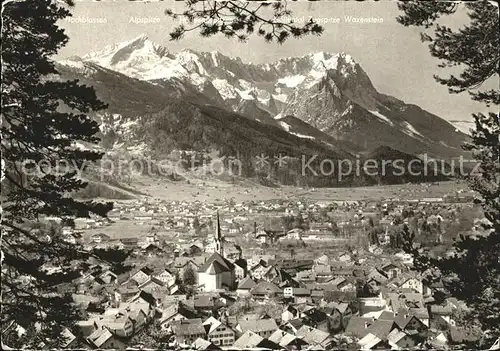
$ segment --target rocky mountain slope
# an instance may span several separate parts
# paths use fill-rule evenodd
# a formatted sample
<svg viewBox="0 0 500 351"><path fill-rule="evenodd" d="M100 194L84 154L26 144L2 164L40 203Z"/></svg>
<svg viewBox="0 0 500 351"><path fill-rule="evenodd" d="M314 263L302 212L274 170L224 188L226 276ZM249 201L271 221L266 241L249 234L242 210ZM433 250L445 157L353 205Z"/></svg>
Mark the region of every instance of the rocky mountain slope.
<svg viewBox="0 0 500 351"><path fill-rule="evenodd" d="M178 53L171 53L166 48L152 42L144 35L130 41L109 46L98 52L89 53L81 58L84 62L90 62L140 80L162 85L175 83L187 86L208 98L216 105L251 117L278 114L295 116L335 138L351 141L368 150L384 145L399 149L404 152L416 154L427 153L436 157L454 157L462 153L460 146L467 138L451 124L436 116L415 106L378 92L365 72L350 55L343 53L334 54L319 52L299 57L284 58L272 63L264 64L245 63L239 58L231 58L216 52L198 52L191 50L184 50Z"/></svg>
<svg viewBox="0 0 500 351"><path fill-rule="evenodd" d="M448 122L418 107L380 93L374 87L368 76L350 55L343 53L333 54L320 52L298 57L284 58L269 64L252 64L214 52L197 52L189 49L173 54L166 48L152 42L144 35L132 40L109 46L100 51L58 62L58 68L63 78L79 79L95 87L99 96L109 104L108 112L94 117L102 123L103 146L113 151L124 149L142 154L153 152L166 154L177 149L205 152L216 150L220 154L234 156L246 154L248 173L256 175L255 159L250 160L251 154L264 153L271 157L282 154L297 160L303 155L319 154L332 159L354 158L355 153L367 158L373 150L383 151L394 150L413 157L426 153L433 157L446 159L456 157L462 153L460 145L468 138ZM279 178L279 171L270 169L266 174Z"/></svg>

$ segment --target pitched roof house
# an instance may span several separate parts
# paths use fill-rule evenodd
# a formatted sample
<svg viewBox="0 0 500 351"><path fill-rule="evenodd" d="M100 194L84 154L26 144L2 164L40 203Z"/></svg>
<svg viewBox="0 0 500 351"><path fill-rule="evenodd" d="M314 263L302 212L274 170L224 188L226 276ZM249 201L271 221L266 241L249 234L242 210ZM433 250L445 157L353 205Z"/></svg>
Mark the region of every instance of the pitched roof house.
<svg viewBox="0 0 500 351"><path fill-rule="evenodd" d="M214 252L207 260L207 261L198 268L198 284L203 291L213 291L223 289L233 289L235 281L235 268L233 263L232 263L217 252Z"/></svg>
<svg viewBox="0 0 500 351"><path fill-rule="evenodd" d="M244 333L249 330L265 338L269 337L273 333L278 329L278 325L277 325L275 320L271 318L266 319L250 320L244 320L240 321L236 327L236 330L241 333Z"/></svg>
<svg viewBox="0 0 500 351"><path fill-rule="evenodd" d="M326 348L333 340L332 336L328 333L309 326L304 325L297 331L296 336L302 339L310 345L320 345Z"/></svg>
<svg viewBox="0 0 500 351"><path fill-rule="evenodd" d="M104 329L98 329L88 336L87 340L91 346L100 349L125 349L125 344L121 340L114 335L107 329L103 328Z"/></svg>
<svg viewBox="0 0 500 351"><path fill-rule="evenodd" d="M249 330L244 333L237 339L233 345L233 348L242 350L247 349L261 348L266 349L280 349L279 345Z"/></svg>
<svg viewBox="0 0 500 351"><path fill-rule="evenodd" d="M250 277L244 277L239 283L236 291L238 295L249 294L252 288L257 285Z"/></svg>
<svg viewBox="0 0 500 351"><path fill-rule="evenodd" d="M277 286L271 282L263 281L253 287L250 291L251 294L255 297L260 298L271 297L282 294L282 290Z"/></svg>
<svg viewBox="0 0 500 351"><path fill-rule="evenodd" d="M297 350L304 349L309 345L306 341L292 334L278 328L268 339L277 344L283 348L290 350Z"/></svg>
<svg viewBox="0 0 500 351"><path fill-rule="evenodd" d="M185 319L173 321L171 323L171 329L175 336L178 343L191 345L197 338L206 338L206 332L201 319L197 318L193 319Z"/></svg>

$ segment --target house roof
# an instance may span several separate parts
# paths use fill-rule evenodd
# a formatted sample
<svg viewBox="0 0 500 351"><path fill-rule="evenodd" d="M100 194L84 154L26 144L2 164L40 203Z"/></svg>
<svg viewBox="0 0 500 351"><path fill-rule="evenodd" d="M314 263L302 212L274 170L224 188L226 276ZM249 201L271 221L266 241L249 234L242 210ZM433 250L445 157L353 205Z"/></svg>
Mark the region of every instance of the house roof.
<svg viewBox="0 0 500 351"><path fill-rule="evenodd" d="M395 329L391 331L387 336L388 341L393 343L396 344L407 335L406 333L397 329Z"/></svg>
<svg viewBox="0 0 500 351"><path fill-rule="evenodd" d="M217 275L222 272L229 272L233 270L235 266L231 262L220 255L219 253L215 252L207 259L205 263L201 265L198 269L199 272L203 272L211 274L214 274L209 271L215 271Z"/></svg>
<svg viewBox="0 0 500 351"><path fill-rule="evenodd" d="M496 340L490 348L489 350L491 351L495 351L500 350L500 337L496 339Z"/></svg>
<svg viewBox="0 0 500 351"><path fill-rule="evenodd" d="M220 348L209 341L201 338L197 338L193 343L191 346L196 350L219 350Z"/></svg>
<svg viewBox="0 0 500 351"><path fill-rule="evenodd" d="M369 350L376 347L379 344L383 344L382 348L386 348L390 349L390 348L387 342L386 342L381 338L376 335L370 333L363 337L360 341L359 339L358 344L362 346L362 349Z"/></svg>
<svg viewBox="0 0 500 351"><path fill-rule="evenodd" d="M429 313L427 309L428 308L423 307L421 308L410 308L408 312L408 315L413 315L418 318L421 319L429 319Z"/></svg>
<svg viewBox="0 0 500 351"><path fill-rule="evenodd" d="M113 335L108 329L104 328L102 329L98 329L88 336L87 340L91 341L92 344L99 348L108 340L113 337Z"/></svg>
<svg viewBox="0 0 500 351"><path fill-rule="evenodd" d="M385 270L389 269L400 268L399 266L392 262L389 262L381 266L381 270Z"/></svg>
<svg viewBox="0 0 500 351"><path fill-rule="evenodd" d="M338 287L338 285L339 285L347 281L349 281L344 277L336 277L336 278L330 281L329 282L329 283Z"/></svg>
<svg viewBox="0 0 500 351"><path fill-rule="evenodd" d="M203 256L188 257L184 257L180 256L182 257L176 257L174 261L171 264L176 268L181 268L185 266L190 263L197 267L200 267L205 261L205 257Z"/></svg>
<svg viewBox="0 0 500 351"><path fill-rule="evenodd" d="M448 305L445 306L441 305L430 305L430 310L432 314L443 315L451 315L453 311L453 310L452 306Z"/></svg>
<svg viewBox="0 0 500 351"><path fill-rule="evenodd" d="M154 273L154 269L151 269L153 268L147 266L143 266L139 271L141 271L146 274L149 275L155 274Z"/></svg>
<svg viewBox="0 0 500 351"><path fill-rule="evenodd" d="M139 293L140 291L140 289L136 286L121 286L117 288L116 291L117 292L122 295L126 294L127 295L134 295Z"/></svg>
<svg viewBox="0 0 500 351"><path fill-rule="evenodd" d="M137 299L142 299L151 305L155 305L156 304L156 300L153 296L153 295L145 291L141 290L140 291L140 292L128 300L127 302L133 302L139 300Z"/></svg>
<svg viewBox="0 0 500 351"><path fill-rule="evenodd" d="M221 274L227 271L227 270L222 264L217 261L213 261L208 267L205 271L205 273L207 273L211 275L216 275Z"/></svg>
<svg viewBox="0 0 500 351"><path fill-rule="evenodd" d="M254 332L257 333L261 332L274 331L278 329L278 325L277 325L275 320L271 318L267 318L269 319L247 320L243 320L239 322L239 328L244 334L244 332L249 330Z"/></svg>
<svg viewBox="0 0 500 351"><path fill-rule="evenodd" d="M178 302L176 303L171 305L162 311L162 315L160 319L160 323L162 323L168 320L174 316L178 313L186 318L194 318L195 314L195 313L184 304L182 302Z"/></svg>
<svg viewBox="0 0 500 351"><path fill-rule="evenodd" d="M61 346L65 347L69 346L76 338L76 336L67 328L63 328L61 336L65 339L64 344Z"/></svg>
<svg viewBox="0 0 500 351"><path fill-rule="evenodd" d="M335 309L337 310L341 313L344 314L349 307L349 304L344 302L340 302L340 303L332 301L332 302L327 303L326 307L327 313L330 312L330 315Z"/></svg>
<svg viewBox="0 0 500 351"><path fill-rule="evenodd" d="M235 261L234 260L234 264L241 268L246 269L248 264L246 260L242 258L239 259Z"/></svg>
<svg viewBox="0 0 500 351"><path fill-rule="evenodd" d="M147 315L145 311L141 309L135 309L127 312L129 317L134 321L137 321L139 318L141 314L143 314L145 319Z"/></svg>
<svg viewBox="0 0 500 351"><path fill-rule="evenodd" d="M380 320L395 321L396 316L395 315L393 312L384 310L378 317L377 319Z"/></svg>
<svg viewBox="0 0 500 351"><path fill-rule="evenodd" d="M261 295L277 293L281 293L282 291L279 287L274 284L270 282L262 281L256 285L250 290L251 294L256 295Z"/></svg>
<svg viewBox="0 0 500 351"><path fill-rule="evenodd" d="M149 285L154 284L160 287L162 287L165 285L162 281L157 278L153 276L151 276L148 280L141 284L139 286L140 289L144 288L144 287Z"/></svg>
<svg viewBox="0 0 500 351"><path fill-rule="evenodd" d="M289 320L287 324L288 324L295 328L296 329L300 329L302 327L303 323L302 319L297 319L299 318L295 319Z"/></svg>
<svg viewBox="0 0 500 351"><path fill-rule="evenodd" d="M195 319L190 319L175 321L171 322L171 327L174 334L181 336L197 335L202 334L207 334L200 318L193 318Z"/></svg>
<svg viewBox="0 0 500 351"><path fill-rule="evenodd" d="M373 321L372 319L355 316L352 316L349 320L345 330L345 334L352 335L357 337L361 337L365 336L368 332L368 328L367 328Z"/></svg>
<svg viewBox="0 0 500 351"><path fill-rule="evenodd" d="M294 295L309 296L311 295L311 291L309 289L305 288L293 288L293 293Z"/></svg>
<svg viewBox="0 0 500 351"><path fill-rule="evenodd" d="M318 275L324 275L328 276L332 274L332 270L330 265L317 265L315 266L314 267L314 272Z"/></svg>
<svg viewBox="0 0 500 351"><path fill-rule="evenodd" d="M245 290L249 290L253 288L253 287L257 285L250 277L244 277L246 278L242 279L238 285L237 289Z"/></svg>
<svg viewBox="0 0 500 351"><path fill-rule="evenodd" d="M222 325L224 324L217 319L211 316L208 319L203 322L203 325L207 327L208 326L207 330L207 334L209 334L211 333Z"/></svg>
<svg viewBox="0 0 500 351"><path fill-rule="evenodd" d="M388 277L382 272L375 268L371 270L368 275L367 278L368 281L373 280L379 283L383 283L387 281L388 279Z"/></svg>
<svg viewBox="0 0 500 351"><path fill-rule="evenodd" d="M120 310L131 311L138 311L142 310L145 314L148 314L154 307L147 303L122 303L124 302L120 303L119 308Z"/></svg>
<svg viewBox="0 0 500 351"><path fill-rule="evenodd" d="M291 343L293 341L297 339L295 335L288 333L280 329L277 329L268 339L271 341L280 345L280 346L285 347Z"/></svg>
<svg viewBox="0 0 500 351"><path fill-rule="evenodd" d="M305 341L310 344L321 344L328 340L330 336L330 334L326 332L320 330L309 326L304 325L297 331L296 336L301 338Z"/></svg>
<svg viewBox="0 0 500 351"><path fill-rule="evenodd" d="M265 339L251 330L247 330L235 341L232 347L234 348L241 349L254 348Z"/></svg>
<svg viewBox="0 0 500 351"><path fill-rule="evenodd" d="M329 261L329 257L325 254L324 254L320 256L315 259L315 262L324 262L328 263Z"/></svg>
<svg viewBox="0 0 500 351"><path fill-rule="evenodd" d="M213 307L214 305L214 298L213 300L212 296L206 295L196 295L194 298L194 306L200 308Z"/></svg>
<svg viewBox="0 0 500 351"><path fill-rule="evenodd" d="M374 322L368 327L367 332L375 335L382 339L386 338L389 333L394 329L399 329L400 328L396 322L395 321L385 320L381 320L379 319Z"/></svg>

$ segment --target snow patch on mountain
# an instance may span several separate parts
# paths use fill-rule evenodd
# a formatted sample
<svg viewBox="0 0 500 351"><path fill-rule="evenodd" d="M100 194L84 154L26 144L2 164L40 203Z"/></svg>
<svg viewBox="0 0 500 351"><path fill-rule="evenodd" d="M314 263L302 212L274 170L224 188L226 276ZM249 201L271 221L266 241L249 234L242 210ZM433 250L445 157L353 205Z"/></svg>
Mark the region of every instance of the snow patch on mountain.
<svg viewBox="0 0 500 351"><path fill-rule="evenodd" d="M451 120L450 123L456 128L455 131L456 132L461 132L465 134L469 135L471 134L470 130L475 128L475 123L472 121L467 121Z"/></svg>
<svg viewBox="0 0 500 351"><path fill-rule="evenodd" d="M194 69L199 75L208 75L208 73L203 66L199 59L198 55L190 50L184 50L177 54L176 56L176 60L183 66L189 68L190 68L191 73Z"/></svg>
<svg viewBox="0 0 500 351"><path fill-rule="evenodd" d="M282 128L288 132L290 131L291 126L285 122L281 121L280 120L279 124ZM277 119L276 116L275 119Z"/></svg>
<svg viewBox="0 0 500 351"><path fill-rule="evenodd" d="M424 136L413 127L410 123L405 121L403 124L403 125L405 129L405 133L413 137L418 136L424 138Z"/></svg>
<svg viewBox="0 0 500 351"><path fill-rule="evenodd" d="M249 82L243 79L239 79L238 81L239 85L244 89L242 90L249 90L253 88L253 85Z"/></svg>
<svg viewBox="0 0 500 351"><path fill-rule="evenodd" d="M316 139L312 136L303 134L292 132L289 133L293 135L294 135L300 138L307 139Z"/></svg>
<svg viewBox="0 0 500 351"><path fill-rule="evenodd" d="M71 67L77 69L81 70L85 69L85 66L83 62L69 59L65 59L67 60L62 60L58 61L60 64Z"/></svg>
<svg viewBox="0 0 500 351"><path fill-rule="evenodd" d="M291 127L288 123L282 121L278 121L279 124L283 129L291 134L296 136L300 138L307 139L316 139L312 136L303 134L290 131ZM282 117L275 116L275 119L278 119Z"/></svg>
<svg viewBox="0 0 500 351"><path fill-rule="evenodd" d="M237 93L236 89L225 79L216 79L212 81L212 85L216 88L221 96L224 100L233 99L234 99L238 96Z"/></svg>
<svg viewBox="0 0 500 351"><path fill-rule="evenodd" d="M394 124L389 118L377 111L376 111L370 110L372 111L368 111L377 117L384 122L390 125L390 126L394 126Z"/></svg>
<svg viewBox="0 0 500 351"><path fill-rule="evenodd" d="M295 75L293 76L287 76L283 78L278 79L278 84L282 84L288 87L289 88L294 88L296 87L303 82L306 77L302 75Z"/></svg>
<svg viewBox="0 0 500 351"><path fill-rule="evenodd" d="M283 93L279 93L281 94L272 94L272 95L274 99L284 103L287 101L288 95Z"/></svg>
<svg viewBox="0 0 500 351"><path fill-rule="evenodd" d="M254 92L253 89L243 90L237 89L236 87L236 90L241 98L245 100L255 100Z"/></svg>
<svg viewBox="0 0 500 351"><path fill-rule="evenodd" d="M211 56L214 67L218 67L219 65L217 57L218 56L218 52L216 51L212 51L211 54Z"/></svg>

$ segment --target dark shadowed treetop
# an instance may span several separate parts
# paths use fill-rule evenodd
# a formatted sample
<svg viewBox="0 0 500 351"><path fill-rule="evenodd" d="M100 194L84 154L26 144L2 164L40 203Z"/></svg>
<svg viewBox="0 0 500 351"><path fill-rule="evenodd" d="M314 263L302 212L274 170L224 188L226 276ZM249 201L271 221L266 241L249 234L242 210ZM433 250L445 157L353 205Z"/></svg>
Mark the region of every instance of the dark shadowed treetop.
<svg viewBox="0 0 500 351"><path fill-rule="evenodd" d="M165 14L175 19L184 19L186 23L178 26L170 33L171 40L178 40L188 31L198 31L202 36L207 37L221 34L229 38L236 38L242 41L247 40L248 36L254 34L264 38L268 42L275 42L281 44L291 37L296 38L301 38L309 34L320 35L323 31L323 27L311 20L301 26L297 26L292 19L292 12L287 6L287 1L264 2L260 1L222 1L200 0L187 0L185 4L186 8L182 13L176 13L169 9L165 10Z"/></svg>
<svg viewBox="0 0 500 351"><path fill-rule="evenodd" d="M500 63L500 48L498 3L487 1L468 2L459 4L458 2L413 1L409 2L399 2L397 7L405 13L397 18L398 22L406 26L421 26L428 28L434 27L434 35L422 33L422 41L429 42L431 55L441 60L440 68L457 66L463 69L459 76L452 75L448 78L434 76L438 82L449 87L450 93L458 93L468 90L472 96L473 100L485 102L487 104L500 104L500 96L498 90L478 91L471 91L490 79L494 77L498 78ZM459 6L466 6L471 23L455 31L446 26L435 23L441 16L453 14Z"/></svg>
<svg viewBox="0 0 500 351"><path fill-rule="evenodd" d="M490 346L491 342L500 336L500 145L500 121L497 111L488 115L474 114L476 129L471 131L471 141L464 147L472 151L479 164L477 171L467 177L470 186L477 194L476 202L482 206L487 223L483 225L485 231L484 235L470 236L460 235L460 239L454 243L452 256L434 258L413 245L414 235L404 233L404 246L406 251L413 254L415 268L423 273L427 284L441 282L449 294L465 302L469 308L465 316L467 325L479 325L484 333L485 346ZM435 26L434 37L422 33L422 39L430 43L429 48L432 55L442 60L440 67L456 67L462 70L458 77L452 76L447 78L435 77L438 82L449 87L450 94L469 91L473 100L495 105L500 104L500 94L498 88L486 91L474 91L484 83L494 77L498 78L500 56L499 22L498 3L482 1L461 4L445 2L412 2L398 3L399 8L405 13L397 19L403 25L414 25L430 28L439 17L453 14L459 6L466 6L470 20L467 25L455 31L440 25Z"/></svg>
<svg viewBox="0 0 500 351"><path fill-rule="evenodd" d="M102 155L87 148L79 148L75 144L93 144L99 141L95 134L100 130L98 124L89 117L89 113L102 110L107 106L97 98L94 90L75 81L64 81L59 79L52 58L69 39L56 23L71 14L61 2L47 0L25 0L2 4L2 113L1 117L2 185L2 288L1 317L2 325L19 324L29 331L25 345L13 345L38 349L42 347L59 348L64 341L61 332L64 327L71 328L73 322L80 318L69 293L58 293L58 286L72 281L79 275L81 266L88 255L79 244L70 244L60 232L41 230L36 227L37 222L45 216L61 218L64 222L76 216L105 215L112 205L91 201L77 201L69 193L85 188L87 184L77 173L76 169L82 169L100 159Z"/></svg>

